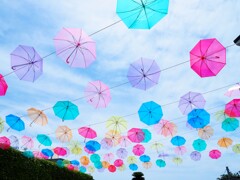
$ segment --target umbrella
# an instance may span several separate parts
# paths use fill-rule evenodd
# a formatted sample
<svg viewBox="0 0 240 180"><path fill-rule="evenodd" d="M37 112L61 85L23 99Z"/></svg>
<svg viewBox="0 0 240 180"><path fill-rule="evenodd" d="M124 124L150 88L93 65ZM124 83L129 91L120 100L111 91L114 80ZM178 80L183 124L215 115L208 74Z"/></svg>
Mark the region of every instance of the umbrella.
<svg viewBox="0 0 240 180"><path fill-rule="evenodd" d="M81 29L73 28L62 28L59 33L55 36L54 41L57 56L58 56L65 61L63 62L65 62L72 67L82 68L86 68L87 67L96 60L96 45L94 41Z"/></svg>
<svg viewBox="0 0 240 180"><path fill-rule="evenodd" d="M21 141L22 141L22 145L21 148L28 149L32 149L34 145L34 142L32 138L27 136L22 136Z"/></svg>
<svg viewBox="0 0 240 180"><path fill-rule="evenodd" d="M121 148L122 147L127 147L132 144L128 137L126 136L121 136L119 140Z"/></svg>
<svg viewBox="0 0 240 180"><path fill-rule="evenodd" d="M43 60L33 47L21 45L19 45L11 54L11 67L20 80L30 81L33 82L42 75L43 69Z"/></svg>
<svg viewBox="0 0 240 180"><path fill-rule="evenodd" d="M113 142L111 138L103 138L101 141L101 146L103 149L107 149L107 150L113 147Z"/></svg>
<svg viewBox="0 0 240 180"><path fill-rule="evenodd" d="M117 3L117 7L116 11L118 15L122 20L128 28L135 29L149 29L151 28L158 22L168 13L168 9L169 1L167 0L118 0Z"/></svg>
<svg viewBox="0 0 240 180"><path fill-rule="evenodd" d="M132 163L134 164L129 164L129 169L133 171L136 171L138 168L137 164L136 164Z"/></svg>
<svg viewBox="0 0 240 180"><path fill-rule="evenodd" d="M108 131L105 135L105 137L112 140L112 142L113 146L117 146L120 142L120 137L121 137L120 133L113 130Z"/></svg>
<svg viewBox="0 0 240 180"><path fill-rule="evenodd" d="M82 156L80 159L80 163L85 166L87 166L90 162L89 158L86 156Z"/></svg>
<svg viewBox="0 0 240 180"><path fill-rule="evenodd" d="M193 109L188 115L188 120L187 122L194 128L202 128L209 124L210 120L210 114L206 111L203 109Z"/></svg>
<svg viewBox="0 0 240 180"><path fill-rule="evenodd" d="M165 159L165 157L168 157L170 155L168 154L167 154L163 152L159 154L158 157Z"/></svg>
<svg viewBox="0 0 240 180"><path fill-rule="evenodd" d="M226 104L225 107L225 113L230 117L240 117L240 99L233 99L233 100Z"/></svg>
<svg viewBox="0 0 240 180"><path fill-rule="evenodd" d="M158 142L153 143L150 147L152 148L150 149L156 150L157 153L159 153L159 148L160 150L163 146L164 145Z"/></svg>
<svg viewBox="0 0 240 180"><path fill-rule="evenodd" d="M4 77L0 74L0 96L4 96L5 95L8 88L8 86L5 80L4 81Z"/></svg>
<svg viewBox="0 0 240 180"><path fill-rule="evenodd" d="M221 152L218 150L211 150L209 153L210 158L215 159L217 159L221 157Z"/></svg>
<svg viewBox="0 0 240 180"><path fill-rule="evenodd" d="M234 152L238 154L240 154L240 144L235 144L232 148L233 152Z"/></svg>
<svg viewBox="0 0 240 180"><path fill-rule="evenodd" d="M45 146L51 146L52 145L52 141L51 140L47 135L43 134L38 134L37 136L37 140L38 140L40 144L39 146L39 148L41 144Z"/></svg>
<svg viewBox="0 0 240 180"><path fill-rule="evenodd" d="M108 119L106 123L106 127L107 129L117 131L115 132L120 132L120 133L126 130L127 130L127 122L123 117L119 116L112 116L112 117Z"/></svg>
<svg viewBox="0 0 240 180"><path fill-rule="evenodd" d="M152 101L148 102L143 103L138 111L138 113L140 120L144 123L148 125L153 125L159 123L159 122L161 119L163 115L161 106L156 103Z"/></svg>
<svg viewBox="0 0 240 180"><path fill-rule="evenodd" d="M0 132L1 134L4 129L4 122L5 122L0 116Z"/></svg>
<svg viewBox="0 0 240 180"><path fill-rule="evenodd" d="M123 165L123 161L121 159L117 159L114 161L114 165L117 167L119 167Z"/></svg>
<svg viewBox="0 0 240 180"><path fill-rule="evenodd" d="M142 130L144 133L144 141L143 139L142 143L148 143L152 138L151 132L147 129L142 129Z"/></svg>
<svg viewBox="0 0 240 180"><path fill-rule="evenodd" d="M137 158L134 156L130 156L127 158L127 162L130 164L136 164L137 162Z"/></svg>
<svg viewBox="0 0 240 180"><path fill-rule="evenodd" d="M97 135L96 131L95 131L89 127L82 127L78 129L78 133L83 137L85 138L84 141L85 143L87 137L89 139L95 139L93 138L97 137Z"/></svg>
<svg viewBox="0 0 240 180"><path fill-rule="evenodd" d="M111 162L114 158L114 154L110 153L106 153L108 154L103 155L103 159L108 162Z"/></svg>
<svg viewBox="0 0 240 180"><path fill-rule="evenodd" d="M91 151L95 152L99 150L100 150L101 146L97 141L89 140L91 141L88 141L85 145L86 148Z"/></svg>
<svg viewBox="0 0 240 180"><path fill-rule="evenodd" d="M88 148L84 147L84 151L88 153L89 154L94 154L96 152L93 150L89 150ZM90 148L91 148L91 147L90 146Z"/></svg>
<svg viewBox="0 0 240 180"><path fill-rule="evenodd" d="M213 38L212 39L208 39L200 40L190 52L190 61L191 67L199 76L203 78L204 77L216 76L225 65L226 63L226 49L217 39Z"/></svg>
<svg viewBox="0 0 240 180"><path fill-rule="evenodd" d="M131 64L128 71L127 77L129 81L133 88L134 87L142 90L146 90L158 84L158 82L160 74L160 69L155 60L140 58L140 59Z"/></svg>
<svg viewBox="0 0 240 180"><path fill-rule="evenodd" d="M122 171L126 170L126 167L124 163L122 166L118 167L119 172L120 171Z"/></svg>
<svg viewBox="0 0 240 180"><path fill-rule="evenodd" d="M201 158L201 153L197 151L193 151L190 155L191 159L195 161L199 161Z"/></svg>
<svg viewBox="0 0 240 180"><path fill-rule="evenodd" d="M222 123L222 129L226 131L226 132L235 131L239 126L239 120L235 118L229 118L225 119Z"/></svg>
<svg viewBox="0 0 240 180"><path fill-rule="evenodd" d="M55 115L62 119L62 121L67 120L74 120L79 114L78 107L74 104L69 101L59 101L54 105L53 110Z"/></svg>
<svg viewBox="0 0 240 180"><path fill-rule="evenodd" d="M126 158L128 154L127 150L123 148L119 148L116 153L116 154L119 158L124 159Z"/></svg>
<svg viewBox="0 0 240 180"><path fill-rule="evenodd" d="M178 155L184 155L187 151L186 147L184 146L178 146L174 148L174 152Z"/></svg>
<svg viewBox="0 0 240 180"><path fill-rule="evenodd" d="M106 108L110 102L111 100L111 95L109 87L107 85L100 81L91 81L93 82L89 82L84 92L84 96L87 100L87 102L91 105L96 108Z"/></svg>
<svg viewBox="0 0 240 180"><path fill-rule="evenodd" d="M68 149L65 147L57 147L53 149L54 153L59 156L66 156L68 153Z"/></svg>
<svg viewBox="0 0 240 180"><path fill-rule="evenodd" d="M93 166L89 166L88 165L87 170L89 173L94 173L95 169Z"/></svg>
<svg viewBox="0 0 240 180"><path fill-rule="evenodd" d="M165 161L161 159L157 159L156 161L156 165L161 168L166 166L166 162Z"/></svg>
<svg viewBox="0 0 240 180"><path fill-rule="evenodd" d="M139 143L143 141L145 137L145 135L143 131L141 130L143 129L137 128L130 128L132 129L128 130L127 136L130 141L135 143Z"/></svg>
<svg viewBox="0 0 240 180"><path fill-rule="evenodd" d="M7 130L8 132L10 128L18 131L21 131L25 129L25 125L24 123L20 118L20 117L10 114L6 116L6 123L10 126Z"/></svg>
<svg viewBox="0 0 240 180"><path fill-rule="evenodd" d="M98 170L103 168L101 161L98 161L93 163L95 168L98 169Z"/></svg>
<svg viewBox="0 0 240 180"><path fill-rule="evenodd" d="M238 46L240 46L240 34L233 42Z"/></svg>
<svg viewBox="0 0 240 180"><path fill-rule="evenodd" d="M111 164L110 163L106 161L102 161L102 166L105 168L109 168L107 167Z"/></svg>
<svg viewBox="0 0 240 180"><path fill-rule="evenodd" d="M178 107L179 107L179 108L182 113L182 114L186 115L192 111L194 109L203 109L205 105L206 102L203 96L202 95L202 94L195 92L191 92L191 91L186 94L182 96L181 96Z"/></svg>
<svg viewBox="0 0 240 180"><path fill-rule="evenodd" d="M90 160L94 163L100 161L100 156L97 154L93 154L90 156Z"/></svg>
<svg viewBox="0 0 240 180"><path fill-rule="evenodd" d="M116 167L113 165L109 165L108 169L110 173L111 171L112 173L116 171Z"/></svg>
<svg viewBox="0 0 240 180"><path fill-rule="evenodd" d="M184 137L179 136L175 136L171 139L171 143L176 146L180 146L184 145L186 141Z"/></svg>
<svg viewBox="0 0 240 180"><path fill-rule="evenodd" d="M203 139L206 140L210 138L213 134L214 133L214 129L210 126L205 126L205 127L198 130L198 136Z"/></svg>
<svg viewBox="0 0 240 180"><path fill-rule="evenodd" d="M56 130L55 132L56 136L57 139L61 142L69 142L72 138L72 133L71 129L66 126L59 126Z"/></svg>
<svg viewBox="0 0 240 180"><path fill-rule="evenodd" d="M148 169L152 167L152 163L150 162L145 162L143 163L142 163L144 168Z"/></svg>
<svg viewBox="0 0 240 180"><path fill-rule="evenodd" d="M215 117L217 121L222 122L227 118L229 117L225 112L225 110L219 110L221 111L217 111L215 114Z"/></svg>
<svg viewBox="0 0 240 180"><path fill-rule="evenodd" d="M42 148L41 153L48 158L52 158L54 154L52 150L45 148L47 149L43 149Z"/></svg>
<svg viewBox="0 0 240 180"><path fill-rule="evenodd" d="M37 151L33 151L34 158L36 158L40 159L47 158L41 153L43 152Z"/></svg>
<svg viewBox="0 0 240 180"><path fill-rule="evenodd" d="M145 147L144 146L140 144L135 144L137 145L133 146L132 152L135 154L133 155L140 156L143 154L144 154L145 150Z"/></svg>
<svg viewBox="0 0 240 180"><path fill-rule="evenodd" d="M80 143L77 141L70 141L69 145L70 151L72 154L76 155L80 155L82 153L82 149Z"/></svg>
<svg viewBox="0 0 240 180"><path fill-rule="evenodd" d="M177 157L175 157L175 159L174 157L172 161L176 164L178 165L182 163L183 160L181 158Z"/></svg>
<svg viewBox="0 0 240 180"><path fill-rule="evenodd" d="M19 141L17 137L13 135L12 134L9 138L10 142L12 148L17 149L19 149Z"/></svg>
<svg viewBox="0 0 240 180"><path fill-rule="evenodd" d="M204 140L200 139L196 139L196 141L195 139L192 145L194 149L195 150L200 152L205 150L207 146L206 142Z"/></svg>
<svg viewBox="0 0 240 180"><path fill-rule="evenodd" d="M159 123L154 125L154 130L156 130L157 134L163 135L164 137L173 136L177 133L177 126L173 123L169 121L162 119L161 119Z"/></svg>
<svg viewBox="0 0 240 180"><path fill-rule="evenodd" d="M34 155L32 151L25 151L21 154L24 154L22 155L28 158L34 158Z"/></svg>
<svg viewBox="0 0 240 180"><path fill-rule="evenodd" d="M232 141L233 143L232 139L225 137L222 138L218 140L218 145L221 147L227 148L232 145Z"/></svg>
<svg viewBox="0 0 240 180"><path fill-rule="evenodd" d="M0 138L0 149L6 150L9 149L11 144L9 138L5 137L7 136L3 136L1 137Z"/></svg>
<svg viewBox="0 0 240 180"><path fill-rule="evenodd" d="M34 123L38 124L42 126L44 126L48 123L48 119L46 115L43 112L43 111L33 108L30 108L27 110L28 114L29 117L32 121L30 125L30 126Z"/></svg>
<svg viewBox="0 0 240 180"><path fill-rule="evenodd" d="M150 158L151 160L150 156L146 155L141 155L139 158L141 162L150 162Z"/></svg>
<svg viewBox="0 0 240 180"><path fill-rule="evenodd" d="M236 97L240 96L240 83L237 83L237 84L228 89L226 93L223 95L230 97Z"/></svg>
<svg viewBox="0 0 240 180"><path fill-rule="evenodd" d="M85 173L86 171L86 167L82 166L80 166L79 169L80 172Z"/></svg>

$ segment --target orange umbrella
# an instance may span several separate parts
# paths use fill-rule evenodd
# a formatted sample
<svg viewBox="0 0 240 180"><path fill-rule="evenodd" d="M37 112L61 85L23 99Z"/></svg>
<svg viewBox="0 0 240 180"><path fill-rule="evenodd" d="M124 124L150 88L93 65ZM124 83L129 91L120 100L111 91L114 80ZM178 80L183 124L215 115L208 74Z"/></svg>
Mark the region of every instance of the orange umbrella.
<svg viewBox="0 0 240 180"><path fill-rule="evenodd" d="M111 139L113 143L113 146L115 146L119 144L120 143L120 139L121 137L120 133L114 130L111 130L107 132L105 136L107 138Z"/></svg>
<svg viewBox="0 0 240 180"><path fill-rule="evenodd" d="M86 156L82 156L80 159L81 164L85 166L87 166L88 165L90 161L88 157Z"/></svg>
<svg viewBox="0 0 240 180"><path fill-rule="evenodd" d="M218 140L218 145L221 147L228 148L231 144L232 146L232 141L233 143L232 139L225 137L222 138Z"/></svg>
<svg viewBox="0 0 240 180"><path fill-rule="evenodd" d="M34 123L38 124L42 126L46 125L48 123L48 119L46 115L43 112L43 111L33 108L30 108L27 110L29 118L33 121L30 124L30 126Z"/></svg>
<svg viewBox="0 0 240 180"><path fill-rule="evenodd" d="M199 137L205 140L209 139L213 134L214 132L213 128L210 126L206 126L203 128L199 129L198 133Z"/></svg>
<svg viewBox="0 0 240 180"><path fill-rule="evenodd" d="M108 168L110 164L110 163L106 161L102 161L102 165L104 168Z"/></svg>
<svg viewBox="0 0 240 180"><path fill-rule="evenodd" d="M56 136L57 139L61 142L69 142L72 138L72 133L71 129L66 126L59 126L55 132Z"/></svg>

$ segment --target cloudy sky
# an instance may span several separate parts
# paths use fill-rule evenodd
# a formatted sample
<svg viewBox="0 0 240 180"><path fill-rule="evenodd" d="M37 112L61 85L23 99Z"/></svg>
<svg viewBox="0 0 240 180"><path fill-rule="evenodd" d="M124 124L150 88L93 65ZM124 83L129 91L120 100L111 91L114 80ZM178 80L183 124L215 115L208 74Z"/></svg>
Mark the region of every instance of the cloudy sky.
<svg viewBox="0 0 240 180"><path fill-rule="evenodd" d="M200 78L190 67L190 62L174 67L173 66L189 60L189 52L200 39L217 38L225 47L232 45L234 39L240 34L239 27L240 20L239 15L240 0L213 0L209 1L193 0L170 0L168 14L150 30L138 30L128 29L122 21L99 32L103 28L120 20L116 12L117 0L94 0L88 1L70 0L34 1L28 0L16 1L1 0L0 13L0 51L1 59L0 72L3 76L11 72L10 53L19 45L33 46L42 57L49 55L55 51L53 39L62 28L82 28L88 35L98 32L90 37L96 42L97 50L97 59L92 65L85 69L71 68L61 59L54 54L49 56L44 59L43 75L33 83L19 80L14 73L5 77L9 87L6 96L0 98L0 115L4 120L6 115L11 114L22 116L26 126L26 131L19 133L13 130L1 134L8 136L13 134L19 137L26 135L35 138L37 134L44 133L49 134L54 139L54 132L59 125L66 125L75 130L73 139L83 141L76 131L77 128L88 125L97 131L99 141L104 137L107 130L104 122L114 115L123 116L134 114L126 117L129 129L133 127L146 128L152 132L152 141L145 145L147 154L151 156L152 168L144 169L140 161L138 161L139 170L145 174L146 180L163 179L216 179L219 175L224 173L226 165L234 172L239 170L239 155L234 154L231 147L227 149L221 148L217 145L218 139L225 136L233 139L233 144L239 143L239 131L227 133L221 129L221 123L217 122L213 113L223 109L225 104L232 99L223 95L231 85L239 82L240 72L240 48L234 45L227 49L227 64L217 76L208 78ZM178 103L171 103L178 101L180 97L190 91L205 93L206 104L205 109L211 113L211 124L214 128L216 134L207 141L207 149L203 152L201 161L195 162L190 159L189 154L193 151L192 142L198 138L197 131L186 127L187 117L182 115L178 108ZM178 166L171 161L175 156L170 139L157 135L152 126L148 126L141 122L136 114L141 104L148 101L154 101L162 106L163 112L163 119L171 120L178 125L178 134L186 138L187 153L181 157L184 162ZM121 86L111 89L112 101L106 109L96 109L89 105L84 98L74 102L78 106L80 114L76 120L63 122L55 116L51 108L59 100L71 100L83 97L85 88L89 81L101 80L110 87ZM158 85L146 91L134 88L128 83L127 74L129 65L141 57L157 60L156 61L162 70ZM49 125L42 127L35 125L29 128L30 120L26 115L26 110L31 107L42 109L50 108L46 113L49 119ZM167 167L159 169L156 165L157 153L149 148L153 141L159 141L165 145L163 151L169 153L170 157L166 159ZM126 170L122 172L118 171L114 173L96 171L92 174L96 180L106 179L106 175L111 179L119 180L130 179L132 172L126 163ZM222 157L217 160L209 159L208 152L213 149L219 149L222 153ZM115 153L117 148L113 148L107 151L102 149L99 154L103 155L110 152ZM58 142L54 140L54 146L68 146ZM130 156L132 146L127 148ZM79 159L80 157L69 157ZM36 150L38 145L36 140Z"/></svg>

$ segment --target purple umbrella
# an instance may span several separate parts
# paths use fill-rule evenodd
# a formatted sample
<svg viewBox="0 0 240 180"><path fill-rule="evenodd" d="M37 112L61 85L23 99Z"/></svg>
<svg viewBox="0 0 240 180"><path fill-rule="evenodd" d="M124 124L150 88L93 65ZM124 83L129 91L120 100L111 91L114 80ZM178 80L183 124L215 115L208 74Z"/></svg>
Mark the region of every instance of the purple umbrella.
<svg viewBox="0 0 240 180"><path fill-rule="evenodd" d="M128 154L127 150L123 148L119 148L116 153L117 156L122 159L126 158Z"/></svg>
<svg viewBox="0 0 240 180"><path fill-rule="evenodd" d="M132 86L139 89L146 90L152 87L157 84L158 84L158 82L160 74L160 69L155 60L148 59L144 58L140 58L140 59L131 64L129 68L127 77Z"/></svg>
<svg viewBox="0 0 240 180"><path fill-rule="evenodd" d="M34 48L29 46L19 45L11 54L11 67L20 80L30 81L33 82L42 74L43 70L43 60L40 56L35 50Z"/></svg>
<svg viewBox="0 0 240 180"><path fill-rule="evenodd" d="M191 159L195 161L199 161L201 158L201 153L197 151L193 151L190 155Z"/></svg>
<svg viewBox="0 0 240 180"><path fill-rule="evenodd" d="M205 105L206 102L203 96L202 95L202 94L194 92L188 92L187 94L183 95L180 99L179 104L178 106L181 112L185 115L186 115L194 109L203 109Z"/></svg>
<svg viewBox="0 0 240 180"><path fill-rule="evenodd" d="M113 143L112 139L108 138L103 138L101 141L101 146L102 148L107 150L112 148L113 147Z"/></svg>

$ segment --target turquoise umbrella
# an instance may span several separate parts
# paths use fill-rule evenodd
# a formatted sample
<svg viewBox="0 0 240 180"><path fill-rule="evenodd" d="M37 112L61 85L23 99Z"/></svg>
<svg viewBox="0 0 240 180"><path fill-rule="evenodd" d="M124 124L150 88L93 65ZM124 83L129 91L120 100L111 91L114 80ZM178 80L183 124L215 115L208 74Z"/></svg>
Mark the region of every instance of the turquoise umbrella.
<svg viewBox="0 0 240 180"><path fill-rule="evenodd" d="M46 135L42 134L38 134L37 136L37 140L38 140L40 144L39 146L39 148L41 144L45 146L51 146L52 144L52 142L50 138Z"/></svg>
<svg viewBox="0 0 240 180"><path fill-rule="evenodd" d="M141 155L139 159L140 159L141 162L150 162L150 157L147 155Z"/></svg>
<svg viewBox="0 0 240 180"><path fill-rule="evenodd" d="M206 111L203 109L193 109L188 115L188 120L187 122L194 128L202 128L209 124L210 120L210 114Z"/></svg>
<svg viewBox="0 0 240 180"><path fill-rule="evenodd" d="M54 105L53 110L55 115L62 119L62 121L67 120L74 120L79 114L78 107L74 104L69 101L59 101Z"/></svg>
<svg viewBox="0 0 240 180"><path fill-rule="evenodd" d="M160 167L161 169L161 167L165 167L166 166L166 162L164 160L160 159L159 159L157 160L156 161L156 165Z"/></svg>
<svg viewBox="0 0 240 180"><path fill-rule="evenodd" d="M28 158L33 158L34 156L33 152L31 151L25 151L23 152L23 156L24 156Z"/></svg>
<svg viewBox="0 0 240 180"><path fill-rule="evenodd" d="M6 116L6 123L10 126L7 130L8 132L10 128L18 131L21 131L25 129L25 124L20 118L20 117L10 114Z"/></svg>
<svg viewBox="0 0 240 180"><path fill-rule="evenodd" d="M116 11L118 15L126 25L128 28L137 29L149 29L152 27L159 21L168 13L168 9L169 1L167 0L118 0L117 3L117 7Z"/></svg>
<svg viewBox="0 0 240 180"><path fill-rule="evenodd" d="M205 150L207 146L206 142L204 140L200 139L196 139L196 141L195 139L192 145L194 149L195 150L200 152Z"/></svg>
<svg viewBox="0 0 240 180"><path fill-rule="evenodd" d="M147 129L142 129L142 130L144 133L144 140L140 143L147 143L151 140L152 136L150 131Z"/></svg>
<svg viewBox="0 0 240 180"><path fill-rule="evenodd" d="M80 172L85 173L87 171L86 167L82 166L80 166L79 169Z"/></svg>
<svg viewBox="0 0 240 180"><path fill-rule="evenodd" d="M60 159L56 161L57 166L61 168L65 167L64 166L64 163L62 159L61 161Z"/></svg>
<svg viewBox="0 0 240 180"><path fill-rule="evenodd" d="M229 118L225 119L222 123L222 129L226 131L227 132L233 131L237 129L239 126L239 120L235 118Z"/></svg>
<svg viewBox="0 0 240 180"><path fill-rule="evenodd" d="M90 159L93 163L101 161L100 160L100 156L97 154L92 154L90 157Z"/></svg>

